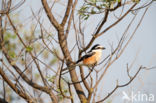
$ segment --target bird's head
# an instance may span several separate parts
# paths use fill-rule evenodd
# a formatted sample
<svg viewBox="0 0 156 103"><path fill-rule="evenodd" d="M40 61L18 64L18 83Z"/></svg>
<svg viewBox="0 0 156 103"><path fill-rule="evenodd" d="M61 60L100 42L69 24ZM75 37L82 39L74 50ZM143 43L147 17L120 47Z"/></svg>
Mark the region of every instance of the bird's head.
<svg viewBox="0 0 156 103"><path fill-rule="evenodd" d="M98 50L102 50L107 49L99 44L97 44L93 46L90 51Z"/></svg>

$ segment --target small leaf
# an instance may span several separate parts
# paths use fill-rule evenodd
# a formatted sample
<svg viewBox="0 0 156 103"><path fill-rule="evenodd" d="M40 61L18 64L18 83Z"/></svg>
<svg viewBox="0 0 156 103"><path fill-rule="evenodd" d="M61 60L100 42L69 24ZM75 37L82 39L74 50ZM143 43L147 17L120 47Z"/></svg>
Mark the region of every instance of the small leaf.
<svg viewBox="0 0 156 103"><path fill-rule="evenodd" d="M141 1L139 0L132 0L133 2L138 3Z"/></svg>
<svg viewBox="0 0 156 103"><path fill-rule="evenodd" d="M50 62L50 65L54 65L57 61L58 60L55 56Z"/></svg>
<svg viewBox="0 0 156 103"><path fill-rule="evenodd" d="M96 12L93 10L95 9L91 9L91 14L95 14Z"/></svg>
<svg viewBox="0 0 156 103"><path fill-rule="evenodd" d="M92 88L90 88L90 91L93 92L95 90Z"/></svg>
<svg viewBox="0 0 156 103"><path fill-rule="evenodd" d="M49 53L46 49L43 53L43 58L46 59L49 57ZM55 61L54 60L54 62L55 62Z"/></svg>
<svg viewBox="0 0 156 103"><path fill-rule="evenodd" d="M39 78L40 75L37 73L35 73L35 78Z"/></svg>
<svg viewBox="0 0 156 103"><path fill-rule="evenodd" d="M82 103L87 103L87 101L88 100L84 99L83 98Z"/></svg>
<svg viewBox="0 0 156 103"><path fill-rule="evenodd" d="M53 76L51 77L47 77L48 81L53 83L55 81L56 77L57 76Z"/></svg>
<svg viewBox="0 0 156 103"><path fill-rule="evenodd" d="M11 65L15 65L16 63L16 61L12 61L11 64Z"/></svg>
<svg viewBox="0 0 156 103"><path fill-rule="evenodd" d="M34 49L32 47L28 46L27 48L26 46L26 51L29 52L30 52Z"/></svg>
<svg viewBox="0 0 156 103"><path fill-rule="evenodd" d="M11 58L15 58L16 56L15 52L13 51L9 51L8 53Z"/></svg>
<svg viewBox="0 0 156 103"><path fill-rule="evenodd" d="M121 2L121 0L118 0L118 2Z"/></svg>
<svg viewBox="0 0 156 103"><path fill-rule="evenodd" d="M12 35L11 37L12 39L16 39L17 36L16 35Z"/></svg>
<svg viewBox="0 0 156 103"><path fill-rule="evenodd" d="M73 99L73 96L70 96L71 99Z"/></svg>
<svg viewBox="0 0 156 103"><path fill-rule="evenodd" d="M84 18L84 20L87 20L89 17L89 15L86 15Z"/></svg>
<svg viewBox="0 0 156 103"><path fill-rule="evenodd" d="M67 93L68 93L68 90L66 89L62 92Z"/></svg>

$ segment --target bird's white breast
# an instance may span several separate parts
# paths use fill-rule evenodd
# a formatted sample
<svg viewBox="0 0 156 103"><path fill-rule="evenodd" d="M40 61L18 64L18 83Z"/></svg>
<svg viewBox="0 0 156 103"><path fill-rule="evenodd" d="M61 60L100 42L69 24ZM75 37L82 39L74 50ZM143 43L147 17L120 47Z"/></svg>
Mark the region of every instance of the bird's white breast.
<svg viewBox="0 0 156 103"><path fill-rule="evenodd" d="M102 51L101 50L97 50L94 52L96 52L95 56L96 54L95 58L96 56L96 61L99 62L99 60L100 60L102 55Z"/></svg>

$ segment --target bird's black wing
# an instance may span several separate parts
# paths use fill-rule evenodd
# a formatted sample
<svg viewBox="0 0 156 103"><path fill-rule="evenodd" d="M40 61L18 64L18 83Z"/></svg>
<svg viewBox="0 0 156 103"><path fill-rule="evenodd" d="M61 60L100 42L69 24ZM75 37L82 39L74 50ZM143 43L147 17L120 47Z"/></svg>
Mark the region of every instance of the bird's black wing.
<svg viewBox="0 0 156 103"><path fill-rule="evenodd" d="M94 52L88 52L88 53L79 59L76 63L78 63L84 60L85 59L90 57L96 53Z"/></svg>

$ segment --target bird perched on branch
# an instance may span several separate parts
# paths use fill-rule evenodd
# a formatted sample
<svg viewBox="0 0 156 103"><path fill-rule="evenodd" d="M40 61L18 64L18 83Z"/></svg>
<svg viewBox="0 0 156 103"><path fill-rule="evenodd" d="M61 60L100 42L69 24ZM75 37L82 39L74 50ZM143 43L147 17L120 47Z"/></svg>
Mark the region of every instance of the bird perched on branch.
<svg viewBox="0 0 156 103"><path fill-rule="evenodd" d="M71 68L77 65L79 65L79 66L82 65L83 65L91 67L92 66L93 67L98 63L101 58L102 54L102 50L103 50L106 48L98 44L97 44L93 46L89 52L87 52L87 54L81 57L75 64L75 65L64 69L61 71L64 71L68 69L71 69L68 71L61 74L63 75L67 73L72 70L74 70ZM82 61L82 64L81 63ZM79 64L80 62L80 65Z"/></svg>
<svg viewBox="0 0 156 103"><path fill-rule="evenodd" d="M83 65L92 66L96 65L99 61L101 58L102 54L102 50L103 50L106 48L98 44L97 44L93 46L89 52L87 52L87 54L80 58L76 63L77 64L81 62L83 62Z"/></svg>

